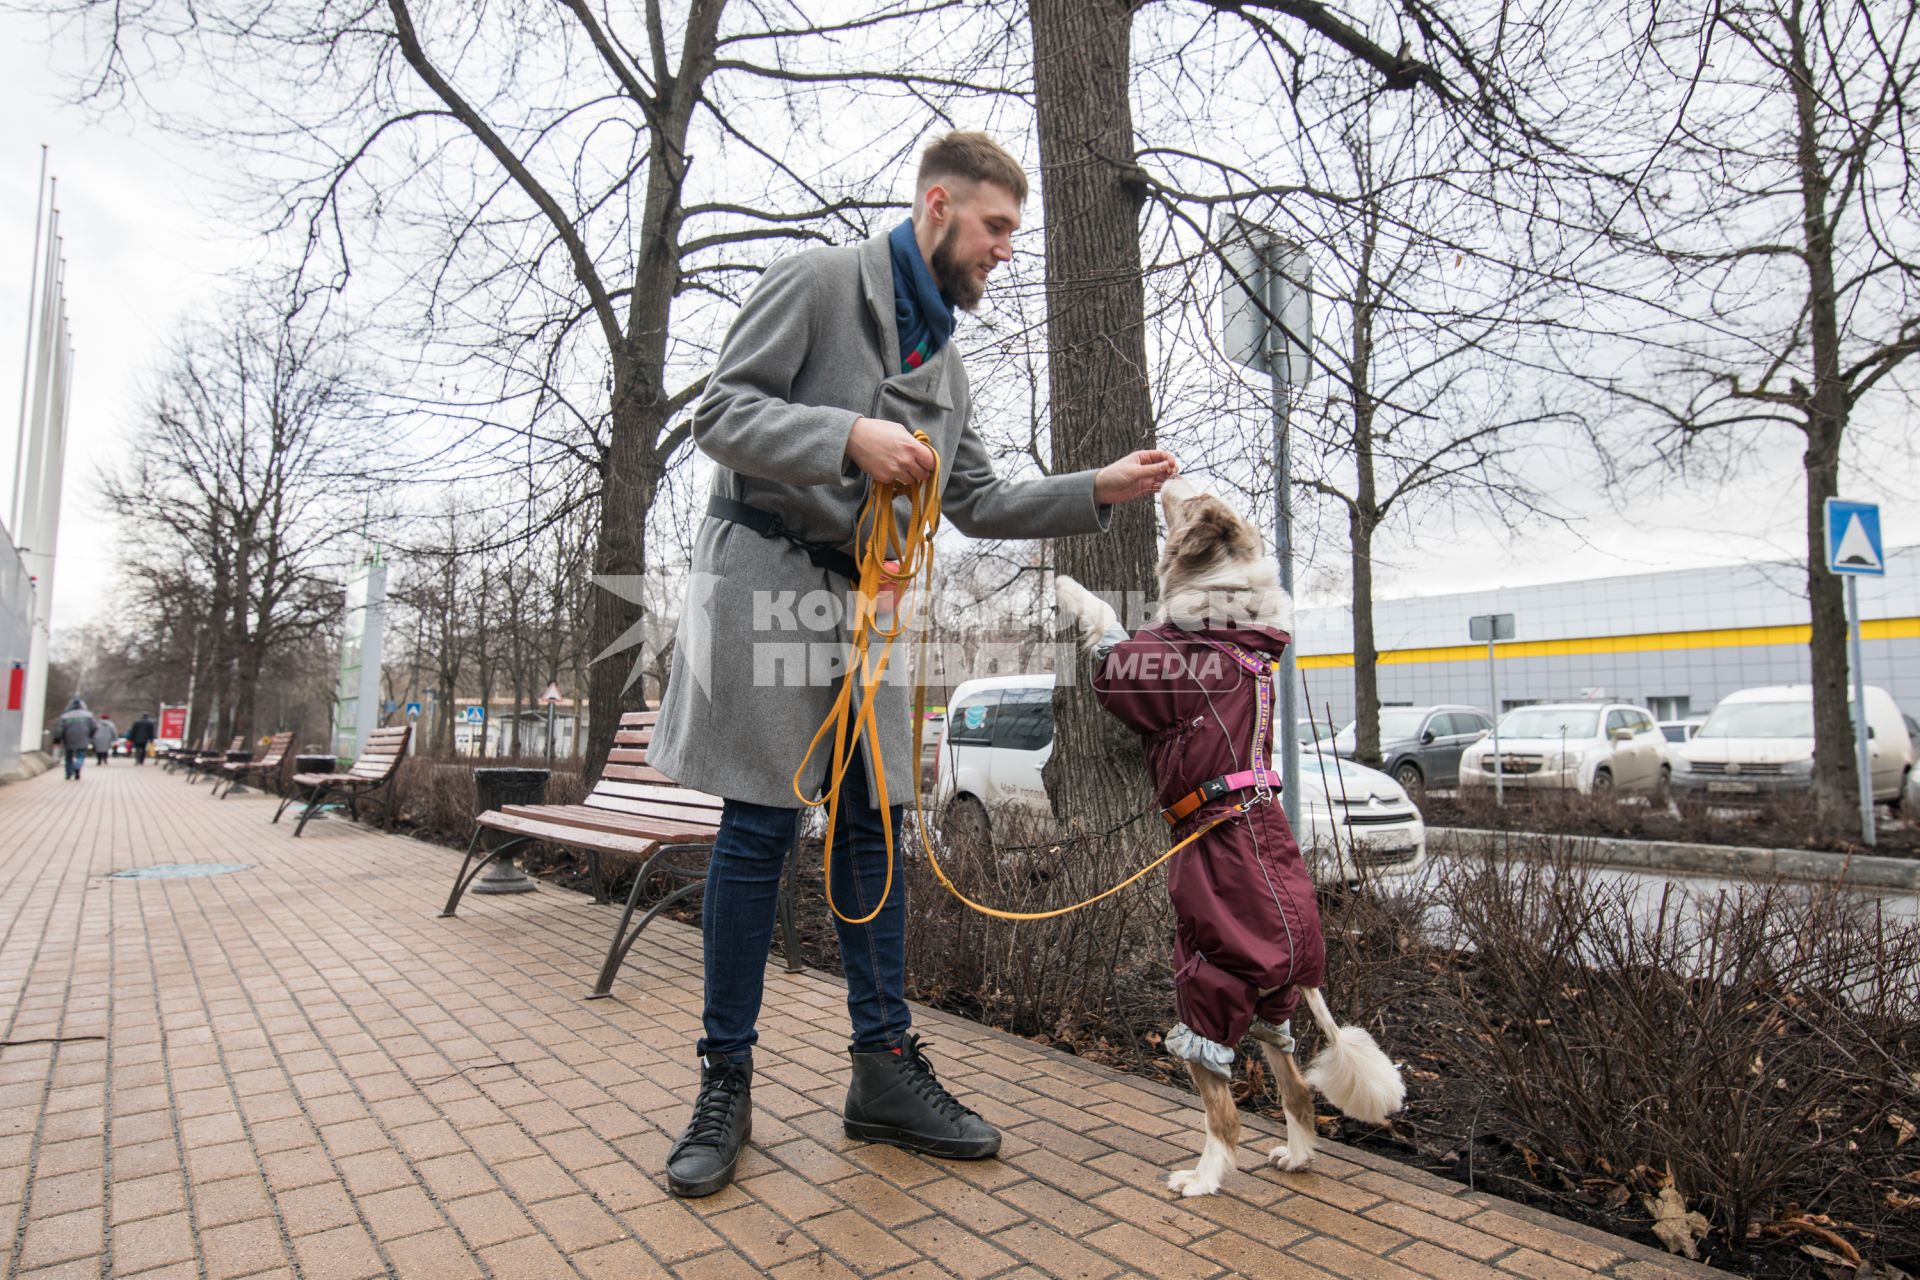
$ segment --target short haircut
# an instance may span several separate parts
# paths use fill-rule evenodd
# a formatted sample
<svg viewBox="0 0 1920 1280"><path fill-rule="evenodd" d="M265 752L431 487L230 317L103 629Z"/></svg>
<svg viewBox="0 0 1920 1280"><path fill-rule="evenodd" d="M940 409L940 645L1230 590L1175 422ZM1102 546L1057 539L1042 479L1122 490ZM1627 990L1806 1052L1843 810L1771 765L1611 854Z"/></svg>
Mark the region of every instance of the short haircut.
<svg viewBox="0 0 1920 1280"><path fill-rule="evenodd" d="M956 178L974 182L992 182L1008 190L1023 204L1028 196L1028 178L1019 162L1001 145L983 132L955 130L935 140L923 152L916 182L916 204L930 186L943 180Z"/></svg>

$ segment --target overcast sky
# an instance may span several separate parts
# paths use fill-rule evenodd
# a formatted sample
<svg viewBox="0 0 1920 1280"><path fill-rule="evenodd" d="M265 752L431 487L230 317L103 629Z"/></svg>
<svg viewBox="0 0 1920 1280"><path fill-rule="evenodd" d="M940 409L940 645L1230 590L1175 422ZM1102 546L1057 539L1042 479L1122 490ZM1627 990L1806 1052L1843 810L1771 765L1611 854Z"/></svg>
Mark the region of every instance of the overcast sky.
<svg viewBox="0 0 1920 1280"><path fill-rule="evenodd" d="M0 476L11 490L33 223L33 190L41 142L50 145L69 263L68 294L77 357L54 614L56 629L101 618L113 603L115 544L143 531L114 528L97 497L97 477L137 426L143 386L164 358L167 339L184 317L203 313L221 291L221 275L243 268L259 240L246 229L223 226L213 212L221 191L220 156L122 115L100 121L61 100L61 72L78 64L71 51L45 48L42 23L0 15L0 119L8 120L8 144L0 157L0 320ZM1592 480L1569 474L1556 483L1562 506L1576 517L1571 529L1543 528L1518 536L1436 513L1415 530L1395 528L1377 545L1376 592L1389 598L1797 555L1804 544L1799 442L1785 434L1758 446L1738 483L1700 482L1639 495L1620 511ZM1920 541L1920 512L1910 455L1896 449L1849 459L1841 490L1848 496L1884 502L1887 537L1895 545ZM1306 604L1338 599L1317 585L1344 568L1345 545L1324 542L1304 546L1299 579ZM1885 438L1913 437L1911 421L1880 424Z"/></svg>

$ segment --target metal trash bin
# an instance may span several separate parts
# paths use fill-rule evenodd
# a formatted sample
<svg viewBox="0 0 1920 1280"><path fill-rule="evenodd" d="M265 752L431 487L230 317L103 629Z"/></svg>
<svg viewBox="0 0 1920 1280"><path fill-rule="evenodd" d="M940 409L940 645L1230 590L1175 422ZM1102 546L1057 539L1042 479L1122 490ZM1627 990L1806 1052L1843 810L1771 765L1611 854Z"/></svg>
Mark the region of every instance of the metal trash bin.
<svg viewBox="0 0 1920 1280"><path fill-rule="evenodd" d="M511 805L536 805L545 803L550 776L550 770L533 768L495 767L473 769L477 801L476 814ZM534 891L538 885L509 856L492 860L485 875L471 885L471 892L486 894L508 894Z"/></svg>
<svg viewBox="0 0 1920 1280"><path fill-rule="evenodd" d="M295 757L295 773L331 773L337 769L337 757L330 754L300 754Z"/></svg>

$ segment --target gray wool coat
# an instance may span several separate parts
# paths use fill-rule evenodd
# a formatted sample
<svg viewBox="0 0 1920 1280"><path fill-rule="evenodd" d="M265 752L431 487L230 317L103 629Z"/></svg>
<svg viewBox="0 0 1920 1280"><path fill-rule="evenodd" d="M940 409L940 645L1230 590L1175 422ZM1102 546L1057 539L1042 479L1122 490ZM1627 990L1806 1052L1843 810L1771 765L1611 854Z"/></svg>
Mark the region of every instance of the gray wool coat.
<svg viewBox="0 0 1920 1280"><path fill-rule="evenodd" d="M998 476L971 421L972 399L960 353L951 341L918 369L901 374L889 243L884 234L856 245L807 251L782 259L767 270L732 325L690 427L697 446L717 463L711 491L772 512L801 538L854 552L855 526L871 481L844 458L848 436L858 416L891 420L927 434L942 463L942 518L973 538L1046 538L1105 531L1109 510L1094 500L1094 471L1015 481ZM668 685L647 759L679 783L707 793L768 806L799 808L792 779L833 700L849 637L849 582L816 566L792 543L710 515L699 526ZM891 805L912 802L911 631L895 642L887 681L875 693L875 710ZM832 754L825 742L809 762L802 789L818 797ZM868 760L869 796L876 796Z"/></svg>

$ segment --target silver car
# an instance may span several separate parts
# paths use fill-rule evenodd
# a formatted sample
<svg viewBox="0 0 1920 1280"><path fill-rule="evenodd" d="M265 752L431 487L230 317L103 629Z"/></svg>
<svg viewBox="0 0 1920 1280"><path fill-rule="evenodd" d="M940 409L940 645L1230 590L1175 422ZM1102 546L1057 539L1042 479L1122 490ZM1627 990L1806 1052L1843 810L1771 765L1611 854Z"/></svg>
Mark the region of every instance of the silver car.
<svg viewBox="0 0 1920 1280"><path fill-rule="evenodd" d="M1426 707L1383 707L1379 712L1381 769L1412 793L1426 786L1457 786L1462 752L1492 729L1491 718L1475 708L1461 704ZM1355 721L1347 724L1333 741L1338 756L1353 759L1356 748Z"/></svg>

